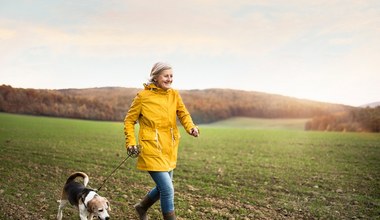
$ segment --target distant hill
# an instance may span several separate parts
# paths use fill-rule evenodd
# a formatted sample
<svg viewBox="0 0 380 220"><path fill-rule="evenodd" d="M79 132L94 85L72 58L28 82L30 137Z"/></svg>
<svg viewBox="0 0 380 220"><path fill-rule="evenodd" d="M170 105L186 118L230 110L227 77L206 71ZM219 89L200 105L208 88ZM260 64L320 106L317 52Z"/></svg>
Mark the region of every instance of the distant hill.
<svg viewBox="0 0 380 220"><path fill-rule="evenodd" d="M110 120L115 120L120 121L124 120L125 114L126 114L133 99L136 95L141 89L134 88L114 87L103 87L99 88L75 89L67 89L55 90L58 92L66 96L79 98L88 100L94 102L102 103L102 105L105 105L112 109L112 113L114 118Z"/></svg>
<svg viewBox="0 0 380 220"><path fill-rule="evenodd" d="M134 88L112 87L93 88L83 89L72 89L50 90L15 88L3 84L0 88L0 111L6 112L39 115L100 120L122 121L126 114L133 99L141 89ZM350 106L312 101L272 94L226 89L208 89L204 90L181 90L180 93L195 122L200 123L208 123L230 118L235 117L276 118L310 118L322 115L349 110L355 108Z"/></svg>
<svg viewBox="0 0 380 220"><path fill-rule="evenodd" d="M198 90L182 91L183 98L189 109L194 110L195 116L197 118L201 121L211 122L232 117L244 117L267 118L310 118L319 115L351 109L353 107L342 105L319 102L308 100L300 99L279 95L259 92L225 89L208 89L204 90Z"/></svg>
<svg viewBox="0 0 380 220"><path fill-rule="evenodd" d="M374 108L380 106L380 102L372 102L374 103L370 103L359 106L365 108L367 107L372 108Z"/></svg>
<svg viewBox="0 0 380 220"><path fill-rule="evenodd" d="M321 116L313 117L313 119L309 121L305 124L305 130L312 130L335 131L349 131L372 132L380 132L380 106L373 108L357 108L346 111L338 112L332 114L328 114Z"/></svg>
<svg viewBox="0 0 380 220"><path fill-rule="evenodd" d="M205 90L181 90L180 93L186 106L191 113L194 120L198 123L209 123L233 117L279 118L310 118L319 115L347 110L353 107L341 105L304 100L278 95L256 92L251 92L238 90L224 89L207 89ZM78 97L100 102L114 108L118 118L123 119L134 97L142 89L115 87L104 87L102 88L78 89L67 89L58 91L70 96Z"/></svg>

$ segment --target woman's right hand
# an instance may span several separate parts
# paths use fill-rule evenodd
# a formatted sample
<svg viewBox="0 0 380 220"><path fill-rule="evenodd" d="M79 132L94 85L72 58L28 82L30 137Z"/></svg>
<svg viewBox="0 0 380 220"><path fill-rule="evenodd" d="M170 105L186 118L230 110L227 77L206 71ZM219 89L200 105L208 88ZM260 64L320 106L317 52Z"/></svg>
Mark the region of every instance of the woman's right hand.
<svg viewBox="0 0 380 220"><path fill-rule="evenodd" d="M133 146L128 146L127 150L127 154L132 157L137 157L139 155L140 151L139 147L135 145L131 145Z"/></svg>

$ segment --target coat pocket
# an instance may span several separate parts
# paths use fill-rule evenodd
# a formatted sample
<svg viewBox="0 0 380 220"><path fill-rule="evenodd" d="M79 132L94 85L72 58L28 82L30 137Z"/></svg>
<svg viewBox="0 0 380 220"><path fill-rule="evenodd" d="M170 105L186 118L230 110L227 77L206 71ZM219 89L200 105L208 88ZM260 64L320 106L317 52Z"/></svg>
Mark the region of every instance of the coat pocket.
<svg viewBox="0 0 380 220"><path fill-rule="evenodd" d="M142 130L140 133L140 144L142 148L141 153L146 156L152 157L156 156L160 156L162 154L160 148L158 139L158 135L156 131L152 130Z"/></svg>
<svg viewBox="0 0 380 220"><path fill-rule="evenodd" d="M147 141L147 140L151 141L155 140L154 141L158 140L158 136L156 131L154 130L142 130L140 133L141 140L143 141Z"/></svg>

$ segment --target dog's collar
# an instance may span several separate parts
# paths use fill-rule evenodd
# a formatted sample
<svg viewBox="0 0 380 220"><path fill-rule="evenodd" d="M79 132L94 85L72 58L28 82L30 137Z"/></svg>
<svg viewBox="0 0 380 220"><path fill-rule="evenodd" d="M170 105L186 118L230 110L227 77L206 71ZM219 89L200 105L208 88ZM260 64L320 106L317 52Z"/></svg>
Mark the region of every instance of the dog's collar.
<svg viewBox="0 0 380 220"><path fill-rule="evenodd" d="M87 195L83 195L82 198L81 198L84 205L86 209L88 209L87 206L89 201L93 199L97 194L95 191L91 190Z"/></svg>

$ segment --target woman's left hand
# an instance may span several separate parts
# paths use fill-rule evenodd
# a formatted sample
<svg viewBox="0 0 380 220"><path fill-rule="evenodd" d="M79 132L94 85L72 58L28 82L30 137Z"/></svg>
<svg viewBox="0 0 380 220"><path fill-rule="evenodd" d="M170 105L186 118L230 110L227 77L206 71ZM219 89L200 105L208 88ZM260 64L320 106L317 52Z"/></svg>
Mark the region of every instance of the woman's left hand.
<svg viewBox="0 0 380 220"><path fill-rule="evenodd" d="M199 130L195 127L190 130L190 134L195 137L198 137L199 135Z"/></svg>

